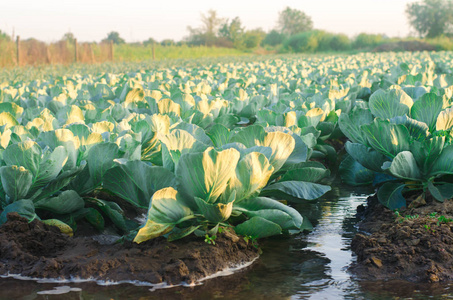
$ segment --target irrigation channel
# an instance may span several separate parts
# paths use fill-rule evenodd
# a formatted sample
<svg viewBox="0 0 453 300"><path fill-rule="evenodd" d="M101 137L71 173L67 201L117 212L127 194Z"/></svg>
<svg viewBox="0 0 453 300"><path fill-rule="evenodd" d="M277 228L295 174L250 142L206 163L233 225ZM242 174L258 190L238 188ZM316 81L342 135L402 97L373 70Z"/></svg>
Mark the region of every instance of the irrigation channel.
<svg viewBox="0 0 453 300"><path fill-rule="evenodd" d="M319 201L301 204L296 207L309 218L317 221L312 232L290 237L270 239L262 242L261 246L264 252L255 263L238 271L230 271L220 275L227 275L208 279L195 286L178 286L174 287L141 285L86 282L61 283L48 281L44 282L22 279L0 278L0 299L81 299L249 299L390 299L394 298L425 299L453 299L453 284L429 284L423 285L400 281L373 282L361 281L347 272L347 268L354 259L350 246L351 239L357 230L355 226L357 222L355 215L357 207L365 202L368 195L374 191L367 188L353 190L338 184Z"/></svg>

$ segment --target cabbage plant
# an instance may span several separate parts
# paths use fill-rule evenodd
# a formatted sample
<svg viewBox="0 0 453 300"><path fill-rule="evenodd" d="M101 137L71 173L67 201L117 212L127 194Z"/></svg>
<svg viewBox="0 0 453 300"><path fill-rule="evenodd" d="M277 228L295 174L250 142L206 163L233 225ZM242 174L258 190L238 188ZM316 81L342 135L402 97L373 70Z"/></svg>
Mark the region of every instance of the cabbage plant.
<svg viewBox="0 0 453 300"><path fill-rule="evenodd" d="M356 107L350 114L342 115L339 121L340 127L344 133L352 141L346 143L346 149L353 161L349 158L343 162L343 168L346 180L352 183L366 183L372 181L380 185L377 195L380 202L389 208L394 209L403 207L407 204L402 192L416 190L424 193L428 191L439 202L453 197L453 184L447 176L453 174L453 148L452 142L453 111L445 97L432 93L425 93L415 101L402 90L394 89L387 91L380 90L371 95L369 102L370 109Z"/></svg>
<svg viewBox="0 0 453 300"><path fill-rule="evenodd" d="M2 158L4 166L0 167L1 187L1 191L0 198L3 211L0 217L0 224L6 222L6 215L8 212L15 211L31 220L37 217L35 210L44 210L56 214L69 214L78 210L84 207L84 201L74 190L68 190L60 193L60 190L68 185L71 179L81 172L85 166L85 162L78 167L61 172L68 161L68 154L65 148L61 146L56 147L52 152L49 148L43 150L36 142L29 140L10 145L2 152Z"/></svg>
<svg viewBox="0 0 453 300"><path fill-rule="evenodd" d="M162 189L153 194L149 206L146 223L138 232L134 240L139 243L171 232L170 239L180 238L201 228L214 227L220 224L227 226L236 226L237 232L244 235L249 235L259 238L290 231L300 231L303 219L297 211L272 199L258 196L260 192L267 183L275 168L264 154L257 152L242 153L233 148L218 151L211 147L202 152L188 153L181 155L176 166L177 188L170 187Z"/></svg>

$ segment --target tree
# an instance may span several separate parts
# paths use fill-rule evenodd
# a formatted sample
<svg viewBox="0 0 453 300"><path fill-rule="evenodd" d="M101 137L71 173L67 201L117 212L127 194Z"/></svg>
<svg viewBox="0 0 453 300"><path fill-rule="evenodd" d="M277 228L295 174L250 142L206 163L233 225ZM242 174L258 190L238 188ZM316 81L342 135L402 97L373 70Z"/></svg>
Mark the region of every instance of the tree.
<svg viewBox="0 0 453 300"><path fill-rule="evenodd" d="M353 46L358 49L371 49L376 47L377 46L386 42L384 35L380 34L376 34L360 33L355 39L353 43Z"/></svg>
<svg viewBox="0 0 453 300"><path fill-rule="evenodd" d="M264 46L265 45L276 46L282 44L285 39L285 35L276 30L271 30L265 37L263 41Z"/></svg>
<svg viewBox="0 0 453 300"><path fill-rule="evenodd" d="M232 41L233 42L241 37L244 33L244 28L241 21L238 16L229 23L228 24L228 20L220 26L219 35L220 37L224 37Z"/></svg>
<svg viewBox="0 0 453 300"><path fill-rule="evenodd" d="M11 37L7 34L4 32L3 33L0 29L0 41L4 40L5 41L10 41L11 39Z"/></svg>
<svg viewBox="0 0 453 300"><path fill-rule="evenodd" d="M68 32L63 35L62 40L67 42L72 43L74 42L75 38L74 34L70 32Z"/></svg>
<svg viewBox="0 0 453 300"><path fill-rule="evenodd" d="M145 46L154 45L152 44L157 44L158 42L154 39L150 37L151 38L146 39L148 40L143 41L143 45Z"/></svg>
<svg viewBox="0 0 453 300"><path fill-rule="evenodd" d="M126 41L122 38L120 36L118 32L113 31L109 33L108 34L106 39L102 40L102 42L107 42L111 41L115 44L124 44L125 42Z"/></svg>
<svg viewBox="0 0 453 300"><path fill-rule="evenodd" d="M302 11L288 7L279 13L278 22L278 28L282 34L292 35L296 34L313 29L313 23L311 17L307 15Z"/></svg>
<svg viewBox="0 0 453 300"><path fill-rule="evenodd" d="M225 22L224 19L218 17L216 10L209 10L207 14L201 14L202 27L198 28L193 28L189 26L187 28L190 33L187 39L188 42L193 45L203 45L211 46L215 44L217 38L219 27L221 24Z"/></svg>
<svg viewBox="0 0 453 300"><path fill-rule="evenodd" d="M317 37L318 33L315 31L306 31L308 32L303 32L293 35L284 41L284 47L289 50L296 53L303 52L315 52L319 46L319 42Z"/></svg>
<svg viewBox="0 0 453 300"><path fill-rule="evenodd" d="M453 21L453 3L449 0L424 0L421 2L409 3L406 7L406 13L408 17L410 25L419 33L420 37L433 38L442 35L447 35L452 33Z"/></svg>
<svg viewBox="0 0 453 300"><path fill-rule="evenodd" d="M188 26L189 34L189 36L185 38L188 44L196 46L205 45L207 45L207 41L206 37L199 29Z"/></svg>
<svg viewBox="0 0 453 300"><path fill-rule="evenodd" d="M207 35L216 36L218 32L219 26L224 22L224 18L219 18L216 11L214 10L209 10L207 14L201 14L201 18L203 25L202 30L203 28L203 32L207 34Z"/></svg>
<svg viewBox="0 0 453 300"><path fill-rule="evenodd" d="M250 30L246 31L244 35L244 44L245 48L250 49L258 47L266 36L266 33L260 28L252 30Z"/></svg>
<svg viewBox="0 0 453 300"><path fill-rule="evenodd" d="M238 16L237 18L236 16L229 24L227 19L225 23L224 22L221 26L218 33L219 37L224 38L225 38L232 43L235 48L242 48L243 46L243 41L245 28L242 25L241 21Z"/></svg>
<svg viewBox="0 0 453 300"><path fill-rule="evenodd" d="M336 35L332 35L329 42L330 49L336 51L342 51L349 50L351 47L351 41L347 35L343 34L334 34Z"/></svg>
<svg viewBox="0 0 453 300"><path fill-rule="evenodd" d="M166 39L162 40L160 44L163 46L171 46L175 45L175 41L171 39Z"/></svg>

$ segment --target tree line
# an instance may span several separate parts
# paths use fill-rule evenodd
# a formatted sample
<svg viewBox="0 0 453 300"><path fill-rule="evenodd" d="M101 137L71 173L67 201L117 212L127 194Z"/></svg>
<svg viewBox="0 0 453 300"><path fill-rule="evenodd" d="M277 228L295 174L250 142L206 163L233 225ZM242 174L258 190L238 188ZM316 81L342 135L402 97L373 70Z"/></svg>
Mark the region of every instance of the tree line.
<svg viewBox="0 0 453 300"><path fill-rule="evenodd" d="M159 42L153 38L137 43L129 43L146 46L157 44L167 46L171 45L210 46L233 48L241 50L249 50L261 47L282 52L344 51L352 49L363 50L369 50L390 40L387 36L380 34L370 34L362 33L352 39L344 34L335 34L314 28L312 18L304 12L293 8L287 7L279 12L275 28L267 32L260 28L246 29L239 17L228 19L221 17L215 10L211 10L201 15L201 26L195 28L187 26L188 35L180 41L166 39ZM429 39L441 37L446 38L449 45L453 45L450 39L453 35L453 0L422 0L407 4L405 13L416 36ZM102 42L112 42L116 44L125 44L125 41L116 30L108 33L106 38ZM72 33L66 33L61 40L72 42L75 38ZM11 39L8 35L0 31L0 41Z"/></svg>
<svg viewBox="0 0 453 300"><path fill-rule="evenodd" d="M391 40L386 36L382 34L372 34L362 33L352 39L344 34L335 34L314 28L312 18L304 12L293 8L287 7L279 12L275 28L266 33L262 28L246 29L239 17L228 19L222 18L215 10L211 10L201 15L201 26L195 28L188 26L189 35L180 41L166 39L159 43L163 45L178 45L185 44L195 46L201 45L234 48L242 50L253 49L260 46L286 51L302 52L319 51L343 51L353 49L371 49ZM415 36L429 39L441 37L451 38L453 34L453 2L449 0L424 0L407 4L405 13ZM115 43L125 43L117 32L111 32L105 40L111 40ZM155 39L150 38L142 43L146 45L158 43Z"/></svg>

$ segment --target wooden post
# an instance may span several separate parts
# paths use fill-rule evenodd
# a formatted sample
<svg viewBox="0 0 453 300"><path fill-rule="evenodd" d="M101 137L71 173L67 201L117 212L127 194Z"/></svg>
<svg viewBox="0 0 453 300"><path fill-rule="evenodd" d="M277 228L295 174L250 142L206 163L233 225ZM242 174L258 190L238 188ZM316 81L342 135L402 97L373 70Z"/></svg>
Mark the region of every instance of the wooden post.
<svg viewBox="0 0 453 300"><path fill-rule="evenodd" d="M74 39L74 62L77 63L78 61L78 46L77 39Z"/></svg>
<svg viewBox="0 0 453 300"><path fill-rule="evenodd" d="M113 42L114 41L110 40L110 60L113 61L114 57L114 53Z"/></svg>
<svg viewBox="0 0 453 300"><path fill-rule="evenodd" d="M16 53L17 65L20 66L20 36L18 35L16 39Z"/></svg>
<svg viewBox="0 0 453 300"><path fill-rule="evenodd" d="M155 59L155 43L153 43L152 46L152 57L154 61Z"/></svg>
<svg viewBox="0 0 453 300"><path fill-rule="evenodd" d="M92 46L92 44L88 44L89 48L90 56L91 60L91 63L95 63L95 58Z"/></svg>
<svg viewBox="0 0 453 300"><path fill-rule="evenodd" d="M52 63L51 56L49 48L49 45L46 45L46 59L48 64L51 64Z"/></svg>

